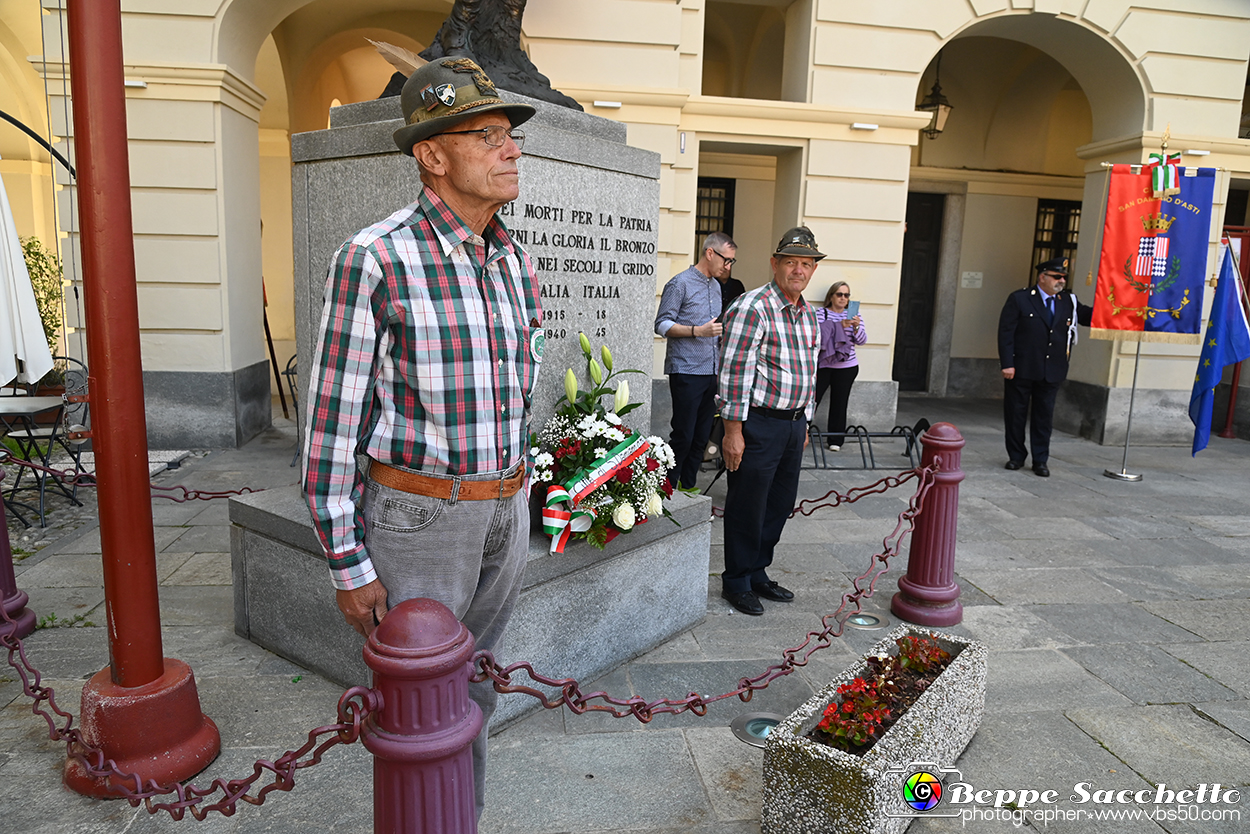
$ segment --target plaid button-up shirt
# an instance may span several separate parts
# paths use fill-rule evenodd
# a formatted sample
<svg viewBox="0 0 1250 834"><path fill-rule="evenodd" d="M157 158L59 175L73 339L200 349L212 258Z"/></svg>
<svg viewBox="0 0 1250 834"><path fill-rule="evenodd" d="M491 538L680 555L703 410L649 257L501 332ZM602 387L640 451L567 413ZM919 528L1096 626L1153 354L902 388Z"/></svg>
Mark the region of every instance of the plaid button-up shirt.
<svg viewBox="0 0 1250 834"><path fill-rule="evenodd" d="M496 215L479 238L461 222L436 194L424 187L416 202L356 234L339 249L332 260L308 396L304 491L337 589L359 588L377 578L367 552L360 503L364 485L354 457L359 453L394 466L440 474L467 475L503 471L526 457L528 416L542 346L539 287L531 261Z"/></svg>
<svg viewBox="0 0 1250 834"><path fill-rule="evenodd" d="M724 324L722 357L717 399L724 420L745 421L751 405L779 409L806 409L810 420L814 394L817 363L820 347L820 331L813 308L803 297L791 304L774 281L744 294L728 310Z"/></svg>

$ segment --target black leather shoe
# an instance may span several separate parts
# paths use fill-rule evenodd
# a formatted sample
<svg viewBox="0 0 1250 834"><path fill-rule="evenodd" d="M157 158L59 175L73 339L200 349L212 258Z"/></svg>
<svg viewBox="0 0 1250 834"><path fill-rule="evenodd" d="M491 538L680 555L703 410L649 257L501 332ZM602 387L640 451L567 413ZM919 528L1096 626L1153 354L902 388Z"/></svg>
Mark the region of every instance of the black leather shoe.
<svg viewBox="0 0 1250 834"><path fill-rule="evenodd" d="M754 616L758 616L764 614L764 609L757 596L754 592L750 591L737 593L723 590L722 597L741 613Z"/></svg>
<svg viewBox="0 0 1250 834"><path fill-rule="evenodd" d="M1005 469L1013 471L1018 470L1023 467L1023 461L1009 460L1005 465Z"/></svg>
<svg viewBox="0 0 1250 834"><path fill-rule="evenodd" d="M773 601L782 602L791 602L794 598L794 593L780 585L774 581L770 580L763 583L757 583L752 585L752 590L756 595Z"/></svg>
<svg viewBox="0 0 1250 834"><path fill-rule="evenodd" d="M1048 467L1044 464L1035 464L1033 467L1033 471L1037 476L1044 477L1049 477L1050 473Z"/></svg>

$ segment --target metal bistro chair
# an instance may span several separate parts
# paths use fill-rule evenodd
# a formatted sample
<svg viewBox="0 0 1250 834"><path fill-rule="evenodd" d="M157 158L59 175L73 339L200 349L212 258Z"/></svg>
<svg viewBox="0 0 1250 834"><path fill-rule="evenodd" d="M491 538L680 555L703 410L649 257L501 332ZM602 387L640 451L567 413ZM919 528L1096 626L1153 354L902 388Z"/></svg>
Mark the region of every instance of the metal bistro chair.
<svg viewBox="0 0 1250 834"><path fill-rule="evenodd" d="M67 401L53 424L29 423L20 431L10 431L8 437L18 448L19 457L51 468L52 458L58 448L64 451L72 462L75 477L86 471L81 461L85 443L69 439L70 431L86 430L89 425L88 405L85 401L71 402L67 398L87 394L88 370L80 360L66 356L54 356L53 360L63 373ZM48 486L53 487L70 500L74 506L83 506L77 498L78 485L76 481L67 488L56 476L34 470L35 485L26 489L38 489L39 496L38 513L42 526L46 526L45 501ZM19 467L7 497L11 500L21 484L25 470Z"/></svg>

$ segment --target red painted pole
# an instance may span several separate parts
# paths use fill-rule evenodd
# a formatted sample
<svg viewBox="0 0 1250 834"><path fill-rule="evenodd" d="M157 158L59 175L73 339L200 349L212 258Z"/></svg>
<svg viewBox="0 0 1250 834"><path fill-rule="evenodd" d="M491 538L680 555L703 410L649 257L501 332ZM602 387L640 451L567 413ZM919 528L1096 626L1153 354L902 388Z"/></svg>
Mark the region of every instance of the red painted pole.
<svg viewBox="0 0 1250 834"><path fill-rule="evenodd" d="M133 240L119 0L69 0L66 4L72 92L89 376L110 666L90 679L82 694L84 735L120 766L159 780L190 778L215 758L221 744L215 727L200 711L193 675L185 663L163 658L150 493ZM78 763L70 759L65 768L65 784L84 794L108 796L107 782L89 777Z"/></svg>
<svg viewBox="0 0 1250 834"><path fill-rule="evenodd" d="M5 508L0 498L0 604L6 616L0 619L0 637L13 636L22 639L32 633L35 628L35 614L25 607L29 599L28 595L17 588ZM0 469L0 484L7 473Z"/></svg>
<svg viewBox="0 0 1250 834"><path fill-rule="evenodd" d="M381 694L381 709L369 715L362 733L362 742L374 756L374 834L475 834L477 829L471 745L483 726L483 714L467 694L474 644L472 635L443 604L427 599L409 599L392 608L370 636L364 651L365 662L373 671L373 688Z"/></svg>
<svg viewBox="0 0 1250 834"><path fill-rule="evenodd" d="M907 574L898 580L899 592L893 597L891 608L895 615L910 622L931 626L950 626L962 622L962 606L958 599L961 590L953 580L958 518L959 483L965 478L960 466L961 450L966 443L956 427L948 423L936 423L920 437L923 448L922 466L927 467L940 455L940 466L913 530Z"/></svg>

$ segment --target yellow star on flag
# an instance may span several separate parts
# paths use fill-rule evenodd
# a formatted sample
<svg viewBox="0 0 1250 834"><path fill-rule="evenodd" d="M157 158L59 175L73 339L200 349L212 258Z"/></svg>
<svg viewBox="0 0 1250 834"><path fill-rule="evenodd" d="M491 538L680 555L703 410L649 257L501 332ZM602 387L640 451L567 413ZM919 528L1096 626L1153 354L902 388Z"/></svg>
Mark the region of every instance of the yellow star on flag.
<svg viewBox="0 0 1250 834"><path fill-rule="evenodd" d="M1209 342L1209 346L1212 347L1216 347L1217 343L1215 339L1213 337Z"/></svg>
<svg viewBox="0 0 1250 834"><path fill-rule="evenodd" d="M1203 363L1204 367L1210 367L1210 359L1206 359Z"/></svg>

